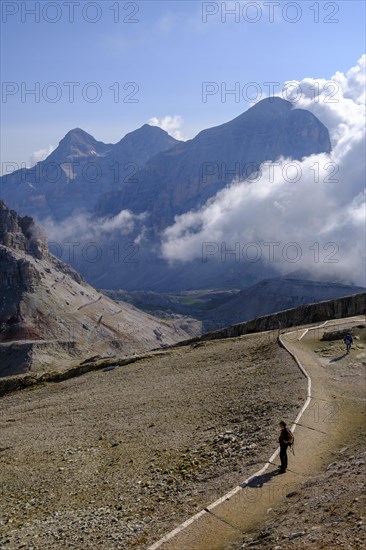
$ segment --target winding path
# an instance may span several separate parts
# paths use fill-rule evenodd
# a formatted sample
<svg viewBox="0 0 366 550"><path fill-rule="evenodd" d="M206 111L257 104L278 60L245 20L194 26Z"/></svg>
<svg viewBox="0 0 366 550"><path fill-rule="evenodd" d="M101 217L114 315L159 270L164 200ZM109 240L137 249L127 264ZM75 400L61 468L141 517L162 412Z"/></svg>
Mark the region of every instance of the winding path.
<svg viewBox="0 0 366 550"><path fill-rule="evenodd" d="M151 546L148 550L223 550L233 543L241 541L242 534L258 526L266 516L267 510L281 503L288 493L295 490L299 483L317 472L328 452L338 444L348 427L347 410L343 410L342 389L330 381L330 374L321 364L315 353L311 351L309 344L313 338L320 339L324 326L356 325L365 320L362 316L337 320L327 321L317 326L285 333L280 338L281 343L292 356L308 381L306 400L291 428L295 435L295 456L289 453L289 467L285 475L278 475L279 449L276 450L260 470L251 475L231 491L189 519Z"/></svg>

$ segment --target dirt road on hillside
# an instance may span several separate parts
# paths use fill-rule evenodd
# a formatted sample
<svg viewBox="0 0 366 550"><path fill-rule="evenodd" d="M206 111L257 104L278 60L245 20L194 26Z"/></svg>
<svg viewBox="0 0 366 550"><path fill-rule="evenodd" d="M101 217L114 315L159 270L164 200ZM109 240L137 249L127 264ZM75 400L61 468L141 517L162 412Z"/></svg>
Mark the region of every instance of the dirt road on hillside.
<svg viewBox="0 0 366 550"><path fill-rule="evenodd" d="M264 333L211 342L202 342L149 355L135 362L106 372L98 371L57 383L49 383L6 395L0 399L0 470L1 474L0 525L0 548L16 550L22 547L43 550L71 548L87 550L145 549L156 540L230 489L249 472L255 472L265 457L270 455L276 447L276 424L279 417L294 418L303 402L306 383L287 352L276 344L276 334Z"/></svg>
<svg viewBox="0 0 366 550"><path fill-rule="evenodd" d="M296 494L300 484L310 479L331 459L332 453L350 441L364 421L365 404L364 382L334 376L334 369L330 368L328 360L321 360L314 350L319 347L319 342L324 330L358 326L365 321L363 317L358 317L327 322L323 327L312 330L297 330L288 332L281 337L288 350L296 356L311 378L311 399L295 429L295 456L289 454L289 468L284 475L277 475L278 455L272 464L268 464L266 470L248 482L244 481L230 493L211 505L151 547L151 550L159 548L166 550L220 550L237 547L243 538L243 533L256 529L268 518L268 513L286 499L286 495ZM352 352L360 364L365 358L365 346L362 345ZM333 365L351 358L342 353L333 359ZM261 548L259 536L258 545L250 547ZM306 534L295 534L295 539ZM358 548L358 546L347 546L347 548ZM318 548L329 548L325 545ZM291 541L291 548L295 547Z"/></svg>

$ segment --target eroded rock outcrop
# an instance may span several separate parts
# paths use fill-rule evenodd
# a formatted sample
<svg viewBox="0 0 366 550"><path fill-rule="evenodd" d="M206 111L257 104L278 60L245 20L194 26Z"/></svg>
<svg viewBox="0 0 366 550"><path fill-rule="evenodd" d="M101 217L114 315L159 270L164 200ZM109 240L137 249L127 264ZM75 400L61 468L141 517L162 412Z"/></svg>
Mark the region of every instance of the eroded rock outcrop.
<svg viewBox="0 0 366 550"><path fill-rule="evenodd" d="M40 260L48 254L46 235L40 227L36 225L31 217L27 216L22 217L18 216L16 212L7 207L5 203L0 198L0 244L13 250L25 252Z"/></svg>
<svg viewBox="0 0 366 550"><path fill-rule="evenodd" d="M30 217L20 217L0 200L0 376L23 373L33 370L46 372L57 370L96 354L103 356L124 356L171 344L187 337L188 333L181 328L181 322L167 322L148 315L127 304L114 302L87 284L77 272L48 252L46 236Z"/></svg>

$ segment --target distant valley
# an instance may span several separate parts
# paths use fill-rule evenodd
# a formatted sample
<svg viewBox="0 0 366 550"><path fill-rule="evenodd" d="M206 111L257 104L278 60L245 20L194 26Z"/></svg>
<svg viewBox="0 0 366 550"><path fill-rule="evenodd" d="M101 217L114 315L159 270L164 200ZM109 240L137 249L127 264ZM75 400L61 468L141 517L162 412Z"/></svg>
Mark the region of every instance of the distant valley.
<svg viewBox="0 0 366 550"><path fill-rule="evenodd" d="M197 319L202 323L202 331L206 332L270 314L304 305L365 292L365 288L337 283L324 283L316 281L282 277L262 281L245 289L189 291L173 294L137 291L133 292L107 290L103 291L111 298L129 303L157 317L168 318L174 314L187 315Z"/></svg>

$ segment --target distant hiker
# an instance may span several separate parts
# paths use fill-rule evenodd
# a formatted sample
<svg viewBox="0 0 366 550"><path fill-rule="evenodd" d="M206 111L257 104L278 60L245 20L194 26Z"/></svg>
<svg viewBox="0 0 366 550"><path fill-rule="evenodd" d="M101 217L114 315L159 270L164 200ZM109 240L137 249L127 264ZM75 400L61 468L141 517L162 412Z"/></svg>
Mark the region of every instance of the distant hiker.
<svg viewBox="0 0 366 550"><path fill-rule="evenodd" d="M347 333L344 338L344 342L346 346L346 350L348 354L349 353L351 348L352 342L353 344L353 339L350 333Z"/></svg>
<svg viewBox="0 0 366 550"><path fill-rule="evenodd" d="M290 430L286 427L286 423L282 420L279 424L281 430L279 438L280 450L280 455L281 465L280 469L281 473L285 473L288 465L287 448L293 444L294 438Z"/></svg>

